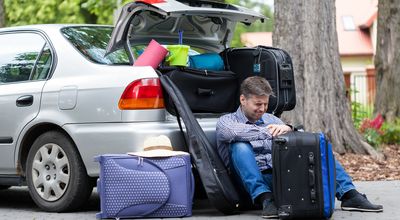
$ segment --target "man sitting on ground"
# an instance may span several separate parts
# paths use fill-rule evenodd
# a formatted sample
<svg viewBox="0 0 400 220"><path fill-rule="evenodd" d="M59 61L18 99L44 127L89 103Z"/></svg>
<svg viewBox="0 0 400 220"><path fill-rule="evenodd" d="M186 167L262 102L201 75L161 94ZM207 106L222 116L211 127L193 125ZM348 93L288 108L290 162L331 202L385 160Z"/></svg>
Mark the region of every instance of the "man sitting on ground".
<svg viewBox="0 0 400 220"><path fill-rule="evenodd" d="M267 218L277 218L278 214L277 209L273 201L272 190L272 157L271 155L272 137L278 135L291 131L293 129L284 123L278 118L271 114L266 113L268 105L269 97L272 93L271 87L266 79L258 76L252 76L243 81L240 90L240 106L236 112L224 115L218 120L217 127L217 138L218 150L221 157L225 162L227 167L239 177L242 184L252 199L254 203L259 203L263 205L262 217ZM368 200L364 194L361 194L356 190L351 178L345 171L338 161L335 161L336 165L336 198L341 201L341 210L352 211L383 212L383 206L373 204Z"/></svg>

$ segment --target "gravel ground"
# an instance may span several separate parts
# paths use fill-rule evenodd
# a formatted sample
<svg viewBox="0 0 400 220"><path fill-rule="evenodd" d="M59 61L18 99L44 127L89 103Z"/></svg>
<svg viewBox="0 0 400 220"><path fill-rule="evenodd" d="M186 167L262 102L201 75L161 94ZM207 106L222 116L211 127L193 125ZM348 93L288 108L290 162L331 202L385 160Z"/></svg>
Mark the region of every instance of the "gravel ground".
<svg viewBox="0 0 400 220"><path fill-rule="evenodd" d="M387 145L382 147L382 151L386 158L384 161L377 161L373 159L367 155L360 155L348 153L343 155L336 154L335 156L341 163L347 172L350 174L354 181L366 181L389 180L400 180L400 145Z"/></svg>

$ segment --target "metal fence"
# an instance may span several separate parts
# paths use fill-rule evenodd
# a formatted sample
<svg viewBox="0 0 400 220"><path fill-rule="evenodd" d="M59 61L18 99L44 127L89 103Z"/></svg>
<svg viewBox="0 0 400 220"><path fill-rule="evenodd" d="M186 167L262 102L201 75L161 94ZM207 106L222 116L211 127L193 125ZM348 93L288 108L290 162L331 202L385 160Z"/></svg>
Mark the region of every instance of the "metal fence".
<svg viewBox="0 0 400 220"><path fill-rule="evenodd" d="M352 78L351 87L350 92L351 90L351 95L350 99L352 103L352 111L353 119L368 118L372 117L374 103L375 101L376 88L375 81L375 75L353 75Z"/></svg>

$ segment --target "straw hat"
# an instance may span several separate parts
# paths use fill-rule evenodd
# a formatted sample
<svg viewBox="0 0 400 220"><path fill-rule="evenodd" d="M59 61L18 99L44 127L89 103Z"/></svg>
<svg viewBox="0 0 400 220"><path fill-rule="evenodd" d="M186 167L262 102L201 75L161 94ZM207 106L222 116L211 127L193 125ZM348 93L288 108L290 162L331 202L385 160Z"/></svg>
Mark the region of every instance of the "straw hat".
<svg viewBox="0 0 400 220"><path fill-rule="evenodd" d="M172 145L170 140L167 136L163 135L159 135L161 136L147 138L144 142L144 150L139 152L130 152L127 154L143 157L166 157L189 154L188 153L181 151L173 151Z"/></svg>

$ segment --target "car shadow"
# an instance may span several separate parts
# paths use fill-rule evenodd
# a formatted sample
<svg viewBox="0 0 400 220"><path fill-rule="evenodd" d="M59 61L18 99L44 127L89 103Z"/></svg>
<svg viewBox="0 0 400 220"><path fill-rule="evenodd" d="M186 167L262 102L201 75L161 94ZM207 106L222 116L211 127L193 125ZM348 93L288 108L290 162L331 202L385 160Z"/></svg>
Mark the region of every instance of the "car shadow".
<svg viewBox="0 0 400 220"><path fill-rule="evenodd" d="M12 188L0 190L0 209L4 209L11 208L15 210L20 210L38 212L44 212L40 208L36 206L36 205L30 196L29 192L27 187L10 187ZM88 201L79 210L73 211L75 212L100 211L100 200L98 195L96 191L94 190Z"/></svg>

